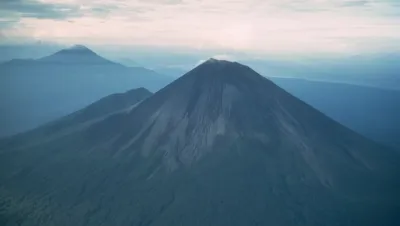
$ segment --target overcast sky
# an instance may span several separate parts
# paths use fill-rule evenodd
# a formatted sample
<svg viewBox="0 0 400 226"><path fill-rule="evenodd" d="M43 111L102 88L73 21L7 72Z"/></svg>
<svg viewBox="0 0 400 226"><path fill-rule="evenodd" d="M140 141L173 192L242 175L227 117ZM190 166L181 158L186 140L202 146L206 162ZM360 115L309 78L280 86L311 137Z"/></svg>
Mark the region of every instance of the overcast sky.
<svg viewBox="0 0 400 226"><path fill-rule="evenodd" d="M396 51L400 51L400 0L395 0L0 0L0 41L4 43L18 42L22 43L37 40L67 44L77 43L103 45L142 45L156 47L171 47L193 49L231 50L251 53L276 52L308 52L326 52L330 53Z"/></svg>

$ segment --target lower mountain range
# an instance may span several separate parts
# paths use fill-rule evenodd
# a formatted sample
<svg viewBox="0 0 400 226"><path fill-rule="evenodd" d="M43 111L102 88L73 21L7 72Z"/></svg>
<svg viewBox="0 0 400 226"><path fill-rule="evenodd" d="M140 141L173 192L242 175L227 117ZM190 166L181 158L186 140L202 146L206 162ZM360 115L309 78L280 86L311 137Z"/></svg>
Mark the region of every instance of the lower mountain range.
<svg viewBox="0 0 400 226"><path fill-rule="evenodd" d="M396 226L400 224L400 153L368 139L336 122L304 102L290 94L250 68L239 63L210 59L154 94L144 89L138 89L106 97L81 110L26 133L0 140L0 224L5 226L20 225L62 226L127 225L139 226L214 225L224 226L241 225L332 226L375 225Z"/></svg>

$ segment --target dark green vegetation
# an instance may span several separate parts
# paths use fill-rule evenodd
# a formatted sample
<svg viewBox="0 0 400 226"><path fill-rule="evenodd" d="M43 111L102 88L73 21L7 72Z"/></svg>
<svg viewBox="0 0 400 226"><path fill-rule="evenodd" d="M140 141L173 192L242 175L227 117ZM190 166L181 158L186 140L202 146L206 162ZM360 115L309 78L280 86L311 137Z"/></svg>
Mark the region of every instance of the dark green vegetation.
<svg viewBox="0 0 400 226"><path fill-rule="evenodd" d="M0 141L0 224L5 225L55 225L59 226L116 225L152 226L199 225L294 225L331 225L396 226L400 224L400 196L400 158L399 153L381 146L342 126L283 90L248 67L235 63L211 59L193 70L134 107L124 110L118 109L115 113L96 120L73 120L81 117L82 111L49 125L53 127L69 121L49 136L41 136L45 126L27 134Z"/></svg>

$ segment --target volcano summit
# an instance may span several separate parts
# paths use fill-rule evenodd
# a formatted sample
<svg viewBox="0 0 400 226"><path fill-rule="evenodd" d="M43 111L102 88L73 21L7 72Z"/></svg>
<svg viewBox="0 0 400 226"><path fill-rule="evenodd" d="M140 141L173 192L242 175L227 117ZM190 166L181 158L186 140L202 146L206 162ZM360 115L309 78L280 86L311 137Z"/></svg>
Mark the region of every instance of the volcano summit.
<svg viewBox="0 0 400 226"><path fill-rule="evenodd" d="M217 225L221 226L244 225L319 225L400 225L400 158L399 153L381 146L344 127L288 93L247 66L232 62L210 59L135 106L95 120L86 121L73 128L66 127L47 137L36 135L42 128L0 142L0 181L0 221L10 226L17 222L23 225L146 225L150 226L183 225Z"/></svg>

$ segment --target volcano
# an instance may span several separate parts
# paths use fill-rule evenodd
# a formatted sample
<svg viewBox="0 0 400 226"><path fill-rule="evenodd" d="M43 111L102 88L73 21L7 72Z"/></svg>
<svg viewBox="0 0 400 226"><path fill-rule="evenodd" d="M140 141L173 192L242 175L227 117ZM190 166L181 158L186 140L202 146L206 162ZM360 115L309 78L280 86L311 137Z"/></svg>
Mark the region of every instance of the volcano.
<svg viewBox="0 0 400 226"><path fill-rule="evenodd" d="M108 64L119 65L100 56L85 46L81 45L75 45L68 48L63 49L49 56L44 57L37 60L42 63L63 64L73 64L94 65L106 65Z"/></svg>
<svg viewBox="0 0 400 226"><path fill-rule="evenodd" d="M58 131L56 136L35 136L35 130L24 136L18 136L0 141L0 211L0 221L7 225L19 224L24 225L146 225L150 226L167 225L330 225L400 225L400 199L400 156L398 152L379 145L348 129L291 95L247 66L234 62L211 59L197 67L134 107L108 115L98 120L85 121L79 126Z"/></svg>

